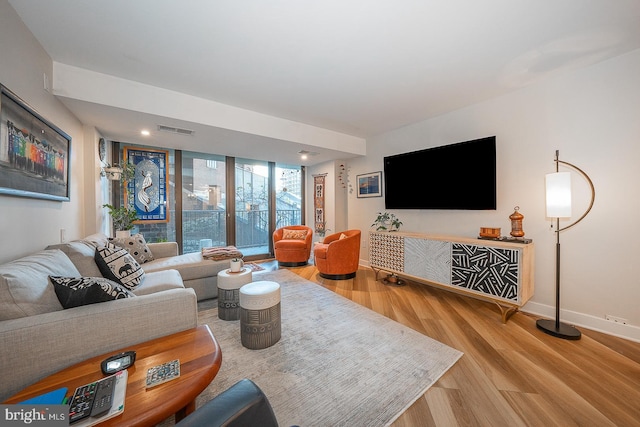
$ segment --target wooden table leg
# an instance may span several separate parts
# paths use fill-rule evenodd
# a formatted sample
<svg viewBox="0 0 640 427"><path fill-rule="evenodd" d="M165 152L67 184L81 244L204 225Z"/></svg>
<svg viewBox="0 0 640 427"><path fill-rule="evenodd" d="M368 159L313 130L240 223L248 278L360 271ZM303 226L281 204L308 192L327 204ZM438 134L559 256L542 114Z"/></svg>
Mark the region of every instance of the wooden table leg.
<svg viewBox="0 0 640 427"><path fill-rule="evenodd" d="M193 400L186 406L182 408L177 412L175 414L175 422L177 423L193 412L194 412L196 408L196 404L195 400Z"/></svg>
<svg viewBox="0 0 640 427"><path fill-rule="evenodd" d="M494 303L500 308L502 320L502 323L505 324L514 313L518 311L519 307L515 306L504 306L496 302Z"/></svg>

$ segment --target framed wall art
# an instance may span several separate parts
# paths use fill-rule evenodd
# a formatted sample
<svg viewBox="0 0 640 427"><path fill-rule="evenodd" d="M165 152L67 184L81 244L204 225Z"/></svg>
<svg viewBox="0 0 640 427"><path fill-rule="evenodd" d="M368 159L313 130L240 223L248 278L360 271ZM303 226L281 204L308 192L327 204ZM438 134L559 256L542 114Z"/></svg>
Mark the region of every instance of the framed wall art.
<svg viewBox="0 0 640 427"><path fill-rule="evenodd" d="M357 189L357 198L382 197L382 180L381 182L382 175L381 171L374 172L360 175L356 175Z"/></svg>
<svg viewBox="0 0 640 427"><path fill-rule="evenodd" d="M16 95L4 86L0 85L0 194L60 201L70 201L69 181L70 177L69 165L70 161L71 137L37 113Z"/></svg>
<svg viewBox="0 0 640 427"><path fill-rule="evenodd" d="M134 177L125 183L125 200L128 205L134 208L141 223L161 223L169 221L168 208L168 151L145 149L134 147L124 147L123 154L125 162L134 166Z"/></svg>
<svg viewBox="0 0 640 427"><path fill-rule="evenodd" d="M314 229L317 234L321 236L326 232L326 224L324 208L325 198L325 182L326 174L322 174L320 175L314 175Z"/></svg>

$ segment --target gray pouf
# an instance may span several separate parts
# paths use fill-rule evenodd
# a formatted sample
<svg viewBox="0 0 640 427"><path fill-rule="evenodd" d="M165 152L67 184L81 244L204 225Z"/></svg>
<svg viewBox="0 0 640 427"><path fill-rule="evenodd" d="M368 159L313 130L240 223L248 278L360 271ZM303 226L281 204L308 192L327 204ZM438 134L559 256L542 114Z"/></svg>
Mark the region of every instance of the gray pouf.
<svg viewBox="0 0 640 427"><path fill-rule="evenodd" d="M241 342L244 347L255 350L267 348L278 342L281 337L281 299L280 286L278 283L270 281L258 281L245 285L240 288L240 308Z"/></svg>
<svg viewBox="0 0 640 427"><path fill-rule="evenodd" d="M218 317L222 320L239 320L240 316L239 291L242 286L252 282L252 271L248 268L244 268L239 272L232 272L228 269L218 273L217 285L218 289Z"/></svg>

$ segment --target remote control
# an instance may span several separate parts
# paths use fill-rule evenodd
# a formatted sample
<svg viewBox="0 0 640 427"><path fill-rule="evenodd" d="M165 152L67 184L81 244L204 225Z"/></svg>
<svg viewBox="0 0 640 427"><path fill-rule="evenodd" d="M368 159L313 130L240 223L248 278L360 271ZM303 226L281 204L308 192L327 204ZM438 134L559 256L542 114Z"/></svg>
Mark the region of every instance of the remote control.
<svg viewBox="0 0 640 427"><path fill-rule="evenodd" d="M146 387L150 388L174 379L180 377L180 363L178 359L150 368L147 372L146 383Z"/></svg>
<svg viewBox="0 0 640 427"><path fill-rule="evenodd" d="M113 396L115 388L116 377L113 375L94 382L81 386L76 389L70 402L69 417L70 424L76 422L90 416L94 417L102 414L111 408Z"/></svg>

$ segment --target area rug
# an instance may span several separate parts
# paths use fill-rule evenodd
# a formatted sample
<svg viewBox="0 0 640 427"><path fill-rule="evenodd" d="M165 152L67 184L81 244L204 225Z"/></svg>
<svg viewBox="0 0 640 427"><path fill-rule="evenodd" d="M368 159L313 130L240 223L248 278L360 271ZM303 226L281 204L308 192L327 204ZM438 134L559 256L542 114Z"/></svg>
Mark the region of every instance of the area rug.
<svg viewBox="0 0 640 427"><path fill-rule="evenodd" d="M248 350L241 345L239 321L218 320L215 303L208 301L200 304L199 323L209 325L221 347L223 356L221 369L211 384L197 399L197 408L241 379L250 378L266 393L281 426L388 426L411 405L461 357L462 353L338 295L287 270L261 272L253 276L255 280L268 280L278 282L281 286L282 338L278 343L264 350Z"/></svg>

